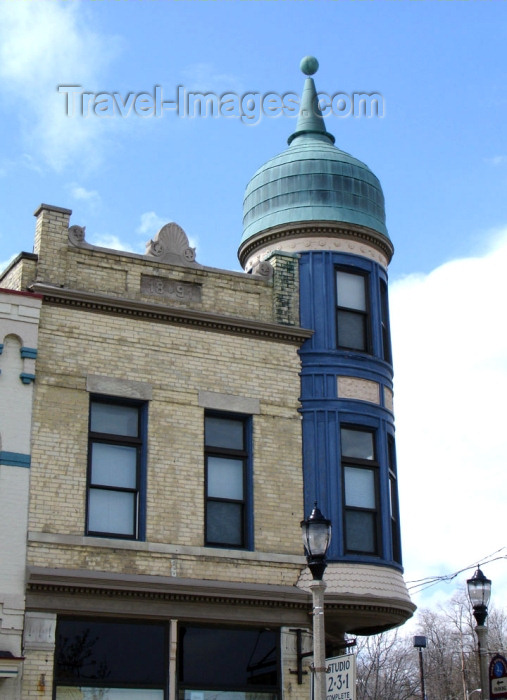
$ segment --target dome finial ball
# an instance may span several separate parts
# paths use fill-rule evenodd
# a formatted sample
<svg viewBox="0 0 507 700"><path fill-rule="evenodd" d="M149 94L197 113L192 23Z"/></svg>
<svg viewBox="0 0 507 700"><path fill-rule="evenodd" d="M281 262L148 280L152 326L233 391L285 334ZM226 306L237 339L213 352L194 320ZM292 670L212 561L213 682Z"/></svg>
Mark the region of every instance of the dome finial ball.
<svg viewBox="0 0 507 700"><path fill-rule="evenodd" d="M300 63L300 68L303 73L308 76L312 75L316 73L319 67L318 61L315 57L311 56L305 56Z"/></svg>

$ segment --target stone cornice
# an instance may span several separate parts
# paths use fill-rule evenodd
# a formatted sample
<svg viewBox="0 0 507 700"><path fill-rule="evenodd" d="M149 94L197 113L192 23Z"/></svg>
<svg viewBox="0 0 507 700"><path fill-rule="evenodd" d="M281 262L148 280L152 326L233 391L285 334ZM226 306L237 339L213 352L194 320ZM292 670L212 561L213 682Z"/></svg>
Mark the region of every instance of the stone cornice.
<svg viewBox="0 0 507 700"><path fill-rule="evenodd" d="M27 590L31 593L69 593L81 595L97 595L109 597L122 597L194 602L234 603L252 606L307 608L309 603L309 597L307 593L293 586L269 585L224 581L186 579L174 577L164 577L121 574L83 570L54 569L39 567L28 567L27 576Z"/></svg>
<svg viewBox="0 0 507 700"><path fill-rule="evenodd" d="M312 335L312 331L298 327L287 326L205 312L177 308L90 292L85 292L57 287L41 282L37 282L30 287L32 291L43 295L46 303L75 307L87 311L118 314L144 320L190 326L201 330L252 336L267 340L285 342L300 345Z"/></svg>
<svg viewBox="0 0 507 700"><path fill-rule="evenodd" d="M371 229L355 225L342 225L329 222L303 222L299 224L294 224L289 227L285 226L275 227L262 232L245 241L239 248L238 255L240 263L244 267L248 258L259 248L273 241L280 241L297 238L309 238L326 236L363 241L378 249L390 261L394 252L394 246L387 237Z"/></svg>
<svg viewBox="0 0 507 700"><path fill-rule="evenodd" d="M57 213L61 213L67 215L72 215L72 210L65 208L49 204L41 203L37 209L35 210L33 215L36 217L44 210L48 211L52 211Z"/></svg>
<svg viewBox="0 0 507 700"><path fill-rule="evenodd" d="M273 585L225 581L186 579L182 578L61 569L28 566L27 579L28 608L36 604L38 608L59 609L58 596L71 596L77 603L77 598L92 600L120 600L150 604L161 603L201 605L224 605L247 608L281 609L299 611L305 616L311 612L311 597L308 592L294 586ZM394 599L365 596L326 594L325 601L328 633L350 629L379 630L378 615L385 620L385 630L406 621L412 614L415 606Z"/></svg>

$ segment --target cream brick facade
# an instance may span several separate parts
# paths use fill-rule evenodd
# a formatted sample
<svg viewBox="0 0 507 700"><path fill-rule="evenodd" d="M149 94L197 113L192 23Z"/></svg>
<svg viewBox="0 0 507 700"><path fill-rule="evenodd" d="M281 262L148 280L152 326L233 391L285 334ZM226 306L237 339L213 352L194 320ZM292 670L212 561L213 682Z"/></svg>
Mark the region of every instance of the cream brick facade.
<svg viewBox="0 0 507 700"><path fill-rule="evenodd" d="M304 565L299 523L303 516L298 347L310 333L297 327L297 278L292 256L278 255L274 265L258 274L230 273L182 260L180 265L159 262L156 258L94 248L70 229L70 211L44 205L37 211L35 250L37 260L23 254L4 274L2 283L23 286L44 296L40 317L33 427L27 561L27 600L31 626L51 627L56 615L93 613L191 621L284 626L282 674L285 696L297 699L308 696L308 681L299 686L288 669L294 667L295 637L290 628L308 629L309 598L295 587ZM144 399L148 405L145 536L139 541L85 536L90 396L99 394ZM207 408L252 413L253 495L253 545L244 551L204 546L204 415ZM43 652L26 633L22 697L53 698L51 661L55 640L46 634ZM171 697L175 697L176 687L171 679Z"/></svg>

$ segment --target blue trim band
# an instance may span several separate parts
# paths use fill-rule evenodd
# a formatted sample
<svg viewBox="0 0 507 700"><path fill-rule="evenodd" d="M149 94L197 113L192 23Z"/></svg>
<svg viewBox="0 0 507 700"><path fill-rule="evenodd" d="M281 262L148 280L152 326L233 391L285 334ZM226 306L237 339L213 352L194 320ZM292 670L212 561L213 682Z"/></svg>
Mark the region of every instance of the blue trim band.
<svg viewBox="0 0 507 700"><path fill-rule="evenodd" d="M19 467L30 468L31 460L31 456L28 454L4 451L0 451L0 465L14 466Z"/></svg>
<svg viewBox="0 0 507 700"><path fill-rule="evenodd" d="M22 358L35 359L36 359L37 355L37 349L35 348L25 347L21 347L20 352Z"/></svg>
<svg viewBox="0 0 507 700"><path fill-rule="evenodd" d="M2 354L4 346L4 344L2 343L0 343L0 354Z"/></svg>
<svg viewBox="0 0 507 700"><path fill-rule="evenodd" d="M30 384L30 383L35 381L35 375L33 374L25 373L21 373L20 376L21 381L25 384Z"/></svg>

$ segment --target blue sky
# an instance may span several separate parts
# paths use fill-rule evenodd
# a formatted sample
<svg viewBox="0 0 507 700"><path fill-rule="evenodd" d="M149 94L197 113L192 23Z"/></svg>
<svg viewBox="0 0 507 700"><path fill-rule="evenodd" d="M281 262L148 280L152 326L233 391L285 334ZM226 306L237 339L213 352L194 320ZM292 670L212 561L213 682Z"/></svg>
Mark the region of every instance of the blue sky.
<svg viewBox="0 0 507 700"><path fill-rule="evenodd" d="M198 263L239 270L236 253L242 230L242 200L247 181L266 160L283 150L296 122L292 117L262 117L254 126L235 118L182 118L171 112L161 117L68 117L58 85L82 85L87 92L152 93L156 84L172 100L178 86L208 92L300 93L304 81L298 63L305 54L317 55L321 67L315 77L318 90L329 93L379 92L384 97L385 115L381 118L327 117L327 126L341 148L366 162L381 180L386 199L387 225L396 250L390 270L393 337L396 366L396 407L407 579L455 571L506 545L504 534L505 457L507 445L503 423L507 390L507 343L501 319L507 244L507 151L505 119L507 108L507 4L502 2L336 1L307 0L190 2L174 0L39 0L0 3L0 109L4 133L0 155L0 262L5 263L21 250L32 251L34 228L33 212L42 201L74 210L71 223L83 225L90 243L140 252L162 224L173 220L182 226L196 247ZM488 572L507 593L507 561L500 561ZM486 534L468 521L478 510L489 513ZM477 488L478 472L487 486Z"/></svg>

